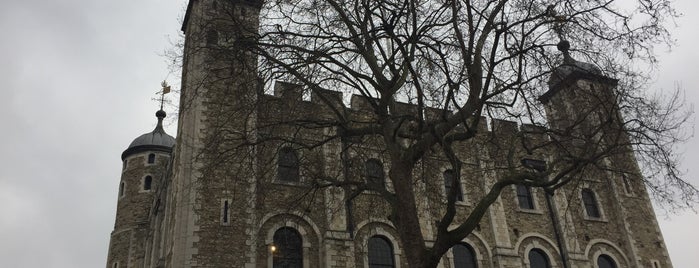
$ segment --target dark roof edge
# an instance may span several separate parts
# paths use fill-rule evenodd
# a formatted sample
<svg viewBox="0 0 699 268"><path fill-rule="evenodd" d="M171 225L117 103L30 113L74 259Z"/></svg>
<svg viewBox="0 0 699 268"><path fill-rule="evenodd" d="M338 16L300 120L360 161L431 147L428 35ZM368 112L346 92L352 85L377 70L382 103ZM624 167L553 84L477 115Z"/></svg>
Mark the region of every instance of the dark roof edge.
<svg viewBox="0 0 699 268"><path fill-rule="evenodd" d="M549 86L549 90L540 96L540 97L537 99L543 103L547 103L550 98L563 88L569 86L578 80L583 79L591 80L596 81L607 84L615 87L618 83L618 79L611 78L603 75L594 74L586 71L574 70L574 71L561 80L553 86Z"/></svg>
<svg viewBox="0 0 699 268"><path fill-rule="evenodd" d="M141 146L137 146L131 147L127 149L122 153L121 157L122 161L127 157L138 153L149 151L161 152L168 153L172 154L172 147L157 145L139 145Z"/></svg>
<svg viewBox="0 0 699 268"><path fill-rule="evenodd" d="M184 33L186 33L186 26L188 22L193 4L194 1L197 1L195 0L189 0L188 3L184 18L182 23L181 30Z"/></svg>

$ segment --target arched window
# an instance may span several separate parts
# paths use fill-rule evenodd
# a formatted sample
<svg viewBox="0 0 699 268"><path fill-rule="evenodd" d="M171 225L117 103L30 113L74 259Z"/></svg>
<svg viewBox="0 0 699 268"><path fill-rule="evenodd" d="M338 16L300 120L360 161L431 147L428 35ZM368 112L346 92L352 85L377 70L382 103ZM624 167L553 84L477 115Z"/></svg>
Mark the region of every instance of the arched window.
<svg viewBox="0 0 699 268"><path fill-rule="evenodd" d="M152 177L151 176L147 176L144 178L143 185L143 189L144 191L148 191L151 190L152 181Z"/></svg>
<svg viewBox="0 0 699 268"><path fill-rule="evenodd" d="M155 154L152 153L148 155L147 163L150 164L154 164L155 162L155 156L156 158Z"/></svg>
<svg viewBox="0 0 699 268"><path fill-rule="evenodd" d="M594 193L589 189L583 189L581 193L582 197L582 199L586 212L589 217L598 218L601 216L595 197Z"/></svg>
<svg viewBox="0 0 699 268"><path fill-rule="evenodd" d="M377 187L379 188L383 188L385 184L385 180L384 175L383 166L380 160L376 159L369 159L365 164L365 170L367 183L371 186Z"/></svg>
<svg viewBox="0 0 699 268"><path fill-rule="evenodd" d="M125 183L123 182L121 182L119 186L119 197L123 197L125 194Z"/></svg>
<svg viewBox="0 0 699 268"><path fill-rule="evenodd" d="M374 236L369 239L368 244L368 260L369 268L376 268L395 267L393 248L390 242L385 237L379 236Z"/></svg>
<svg viewBox="0 0 699 268"><path fill-rule="evenodd" d="M455 172L452 170L446 170L443 175L444 179L445 191L448 197L451 192L453 188L456 192L456 200L458 201L462 201L464 200L460 182L461 181L457 180ZM456 179L456 187L452 188L453 184Z"/></svg>
<svg viewBox="0 0 699 268"><path fill-rule="evenodd" d="M519 184L520 185L516 185L516 189L518 202L520 208L527 209L532 209L536 208L534 206L533 197L531 192L531 188L527 186Z"/></svg>
<svg viewBox="0 0 699 268"><path fill-rule="evenodd" d="M467 244L457 244L452 247L454 268L476 268L477 266L476 260L476 256L471 246Z"/></svg>
<svg viewBox="0 0 699 268"><path fill-rule="evenodd" d="M529 262L530 268L549 268L551 267L547 256L542 250L538 249L531 249L528 256L529 258Z"/></svg>
<svg viewBox="0 0 699 268"><path fill-rule="evenodd" d="M597 264L598 268L617 268L617 266L614 261L610 256L606 255L600 255L597 260Z"/></svg>
<svg viewBox="0 0 699 268"><path fill-rule="evenodd" d="M127 167L128 160L126 159L124 159L123 162L123 169L124 171Z"/></svg>
<svg viewBox="0 0 699 268"><path fill-rule="evenodd" d="M290 227L282 227L275 232L273 238L274 243L273 258L273 268L299 268L303 267L302 240L301 235L294 229Z"/></svg>
<svg viewBox="0 0 699 268"><path fill-rule="evenodd" d="M277 176L277 180L281 181L290 182L299 182L299 161L296 152L292 149L288 147L285 147L279 150Z"/></svg>

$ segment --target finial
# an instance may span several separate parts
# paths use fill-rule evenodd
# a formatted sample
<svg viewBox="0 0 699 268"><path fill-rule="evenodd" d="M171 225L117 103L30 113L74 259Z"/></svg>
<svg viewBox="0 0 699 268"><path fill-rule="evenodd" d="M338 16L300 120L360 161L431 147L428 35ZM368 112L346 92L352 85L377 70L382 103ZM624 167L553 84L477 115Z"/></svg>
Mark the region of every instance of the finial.
<svg viewBox="0 0 699 268"><path fill-rule="evenodd" d="M162 81L161 84L162 87L160 109L155 114L158 119L158 122L154 132L158 132L165 133L162 124L163 120L166 116L166 112L163 110L164 96L164 95L170 92L171 88L167 83L166 81Z"/></svg>
<svg viewBox="0 0 699 268"><path fill-rule="evenodd" d="M561 39L557 45L558 50L562 52L564 56L564 63L568 64L572 64L576 61L570 56L569 50L571 45L570 46L570 42L564 39Z"/></svg>
<svg viewBox="0 0 699 268"><path fill-rule="evenodd" d="M565 29L564 29L566 21L567 21L566 16L562 15L558 15L555 11L555 5L548 5L547 12L549 16L553 17L554 21L553 29L559 39L559 43L557 45L558 50L562 52L564 56L564 64L572 64L576 61L570 56L569 52L570 46L570 42L566 40L565 35Z"/></svg>

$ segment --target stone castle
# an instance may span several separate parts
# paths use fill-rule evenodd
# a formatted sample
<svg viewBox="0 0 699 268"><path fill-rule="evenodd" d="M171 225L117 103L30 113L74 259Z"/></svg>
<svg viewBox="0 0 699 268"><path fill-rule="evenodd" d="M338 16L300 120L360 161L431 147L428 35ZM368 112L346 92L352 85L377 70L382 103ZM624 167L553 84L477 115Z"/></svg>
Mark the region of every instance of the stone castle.
<svg viewBox="0 0 699 268"><path fill-rule="evenodd" d="M371 182L390 192L393 186L385 177L387 160L378 140L370 138L358 141L330 139L336 130L331 126L294 128L278 123L301 118L324 119L335 109L357 118L370 117L369 99L353 94L347 107L341 92L315 91L306 99L300 86L276 81L273 95L265 93L255 76L255 57L246 56L226 57L198 47L219 41L229 25L215 21L222 5L237 13L245 24L255 27L260 6L257 1L190 0L182 29L186 34L177 140L164 132L162 122L166 115L162 110L156 113L157 127L135 139L122 154L123 168L118 187L118 203L106 267L406 267L406 257L390 218L390 210L378 193L370 191L354 194L346 188L322 183L345 179ZM672 266L633 153L628 152L603 160L606 166L625 172L586 171L576 182L550 193L538 188L516 185L506 189L488 210L474 231L443 256L439 267L513 268L518 267L594 268L625 267L668 268ZM457 146L463 163L460 176L455 176L447 160L437 154L424 157L418 167L420 226L428 244L435 236L436 224L444 210L446 193L456 191L457 219L464 219L498 176L507 171L503 164L513 157L541 165L537 159L548 159L547 153L528 154L518 138L526 135L526 142L535 143L549 139L545 135L537 134L535 126L494 119L488 124L478 124L477 138ZM548 90L540 99L544 104L550 125L564 125L590 107L588 94L608 94L614 90L616 80L605 77L593 66L567 58L564 64L553 71ZM414 106L399 103L400 108L409 113Z"/></svg>

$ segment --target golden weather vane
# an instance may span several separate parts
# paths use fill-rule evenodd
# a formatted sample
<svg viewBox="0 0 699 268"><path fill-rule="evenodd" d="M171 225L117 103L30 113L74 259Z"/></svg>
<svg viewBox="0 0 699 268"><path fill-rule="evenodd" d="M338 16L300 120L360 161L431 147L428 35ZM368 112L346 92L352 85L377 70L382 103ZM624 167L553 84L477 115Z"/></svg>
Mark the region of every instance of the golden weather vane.
<svg viewBox="0 0 699 268"><path fill-rule="evenodd" d="M171 87L165 80L161 82L162 91L161 94L161 101L160 110L164 109L163 108L164 99L164 95L170 92L171 91Z"/></svg>

